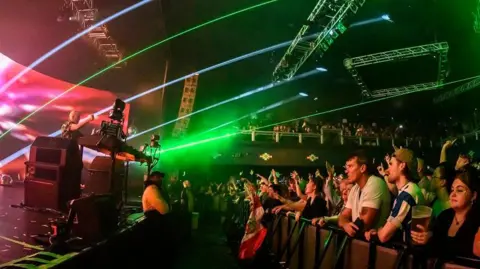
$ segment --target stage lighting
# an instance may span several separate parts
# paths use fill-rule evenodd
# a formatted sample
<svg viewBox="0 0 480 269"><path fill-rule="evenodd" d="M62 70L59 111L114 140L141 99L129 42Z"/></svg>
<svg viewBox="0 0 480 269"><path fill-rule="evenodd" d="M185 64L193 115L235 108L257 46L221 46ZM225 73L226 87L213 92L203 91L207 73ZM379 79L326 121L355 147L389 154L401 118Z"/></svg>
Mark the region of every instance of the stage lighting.
<svg viewBox="0 0 480 269"><path fill-rule="evenodd" d="M301 92L300 91L299 95L304 97L308 97L308 94Z"/></svg>
<svg viewBox="0 0 480 269"><path fill-rule="evenodd" d="M316 70L323 72L327 72L327 69L322 67L317 67Z"/></svg>
<svg viewBox="0 0 480 269"><path fill-rule="evenodd" d="M113 106L113 109L110 111L109 118L114 121L119 121L120 123L123 119L123 112L125 108L126 104L120 99L116 99Z"/></svg>
<svg viewBox="0 0 480 269"><path fill-rule="evenodd" d="M385 14L381 16L382 19L388 21L393 22L388 14Z"/></svg>

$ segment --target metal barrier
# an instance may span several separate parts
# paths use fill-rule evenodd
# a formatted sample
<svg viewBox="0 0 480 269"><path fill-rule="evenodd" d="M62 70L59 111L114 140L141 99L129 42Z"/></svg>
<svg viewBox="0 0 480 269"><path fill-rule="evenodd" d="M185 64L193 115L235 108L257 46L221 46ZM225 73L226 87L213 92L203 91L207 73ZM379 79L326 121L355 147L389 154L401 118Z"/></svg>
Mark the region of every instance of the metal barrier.
<svg viewBox="0 0 480 269"><path fill-rule="evenodd" d="M284 268L295 269L332 269L345 268L352 269L361 268L377 269L419 268L414 258L405 245L396 243L384 244L378 244L348 237L343 230L333 226L322 228L311 225L311 220L302 218L299 222L295 221L294 216L281 213L275 217L273 221L268 227L271 231L267 239L271 252L276 255L276 259ZM440 268L459 268L466 269L480 268L480 260L457 258L453 261L444 261L432 259L428 260L423 268L433 269Z"/></svg>

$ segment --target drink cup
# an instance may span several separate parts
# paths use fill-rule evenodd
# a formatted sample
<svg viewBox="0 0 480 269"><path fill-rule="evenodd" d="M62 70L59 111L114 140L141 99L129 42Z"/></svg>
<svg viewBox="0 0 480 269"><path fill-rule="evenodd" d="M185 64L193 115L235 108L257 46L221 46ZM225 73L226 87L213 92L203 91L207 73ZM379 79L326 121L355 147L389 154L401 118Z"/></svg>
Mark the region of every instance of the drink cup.
<svg viewBox="0 0 480 269"><path fill-rule="evenodd" d="M412 209L412 215L411 230L417 232L421 232L421 231L417 226L417 225L421 225L423 227L428 231L428 229L432 212L432 208L425 206L414 206Z"/></svg>

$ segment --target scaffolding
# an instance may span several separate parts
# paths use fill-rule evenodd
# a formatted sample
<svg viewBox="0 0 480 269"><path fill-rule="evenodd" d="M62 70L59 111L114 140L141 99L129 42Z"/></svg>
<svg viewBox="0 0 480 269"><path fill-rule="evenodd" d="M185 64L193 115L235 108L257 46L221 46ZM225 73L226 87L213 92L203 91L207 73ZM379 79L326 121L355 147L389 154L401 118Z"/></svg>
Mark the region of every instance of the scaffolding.
<svg viewBox="0 0 480 269"><path fill-rule="evenodd" d="M97 10L94 6L93 0L64 0L63 6L61 9L62 13L67 14L69 21L74 21L79 23L82 31L91 27L97 22L99 15L98 8ZM122 59L122 54L113 38L109 35L107 25L102 25L91 30L84 38L90 44L95 48L102 57L110 64L116 63ZM114 68L121 68L125 63L117 65Z"/></svg>
<svg viewBox="0 0 480 269"><path fill-rule="evenodd" d="M476 88L480 86L480 78L476 78L464 84L463 84L452 90L441 94L437 96L433 99L433 102L437 104L450 99L458 95L468 91Z"/></svg>
<svg viewBox="0 0 480 269"><path fill-rule="evenodd" d="M197 73L196 75L186 78L185 81L182 97L179 110L178 117L180 120L176 121L173 131L173 137L180 138L185 135L189 125L190 117L185 117L193 112L194 105L199 76Z"/></svg>
<svg viewBox="0 0 480 269"><path fill-rule="evenodd" d="M362 56L344 59L344 65L360 88L363 96L368 97L378 98L401 94L433 89L437 89L442 86L447 75L448 52L449 48L448 43L444 42L436 43L388 51ZM382 63L409 59L424 56L431 55L438 56L438 70L437 81L406 86L370 91L359 74L357 68Z"/></svg>
<svg viewBox="0 0 480 269"><path fill-rule="evenodd" d="M347 29L344 25L344 21L348 16L357 12L359 8L363 6L366 0L319 0L304 24L276 67L273 73L273 81L276 82L292 78L311 55L317 50L321 57L328 50L338 36L344 33ZM305 39L306 36L311 35L310 30L316 30L319 26L321 29L315 40Z"/></svg>

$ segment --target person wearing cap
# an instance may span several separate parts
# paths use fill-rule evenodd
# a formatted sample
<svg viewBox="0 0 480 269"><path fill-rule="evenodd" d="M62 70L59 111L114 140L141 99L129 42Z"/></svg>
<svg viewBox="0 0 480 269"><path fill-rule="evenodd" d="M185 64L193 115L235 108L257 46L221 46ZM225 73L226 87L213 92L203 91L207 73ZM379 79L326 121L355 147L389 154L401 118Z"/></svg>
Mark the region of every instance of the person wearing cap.
<svg viewBox="0 0 480 269"><path fill-rule="evenodd" d="M392 239L396 234L401 235L400 240L406 243L410 241L410 226L412 209L415 205L424 205L424 198L421 189L413 182L418 174L417 171L417 160L413 151L405 148L401 148L396 150L390 159L389 167L387 171L388 179L389 183L394 183L398 191L398 195L396 197L389 217L383 227L377 230L371 230L365 233L366 240L372 240L379 241L383 243Z"/></svg>
<svg viewBox="0 0 480 269"><path fill-rule="evenodd" d="M170 210L166 195L162 191L162 181L166 174L156 171L151 173L147 180L144 181L145 189L142 196L142 207L145 215L157 215L158 213L162 215L168 214Z"/></svg>

